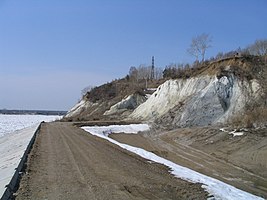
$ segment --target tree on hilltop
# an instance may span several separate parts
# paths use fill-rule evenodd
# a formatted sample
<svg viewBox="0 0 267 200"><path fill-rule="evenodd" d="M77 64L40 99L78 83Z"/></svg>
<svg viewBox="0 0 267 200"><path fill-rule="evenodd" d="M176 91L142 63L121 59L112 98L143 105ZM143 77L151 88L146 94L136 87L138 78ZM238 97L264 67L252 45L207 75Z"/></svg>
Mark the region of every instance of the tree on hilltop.
<svg viewBox="0 0 267 200"><path fill-rule="evenodd" d="M129 71L129 77L130 79L138 82L138 80L152 80L151 74L152 70L152 66L147 66L143 64L138 67L134 67L132 66ZM156 67L154 69L154 79L157 80L162 78L163 69Z"/></svg>
<svg viewBox="0 0 267 200"><path fill-rule="evenodd" d="M248 46L246 50L252 55L263 56L263 55L267 55L267 39L264 39L260 40L256 40L253 45Z"/></svg>
<svg viewBox="0 0 267 200"><path fill-rule="evenodd" d="M201 57L202 62L204 61L205 57L206 50L211 47L211 44L212 40L210 35L205 33L202 34L197 36L193 38L192 39L190 47L187 50L188 53L196 58L196 60L199 60L200 55Z"/></svg>

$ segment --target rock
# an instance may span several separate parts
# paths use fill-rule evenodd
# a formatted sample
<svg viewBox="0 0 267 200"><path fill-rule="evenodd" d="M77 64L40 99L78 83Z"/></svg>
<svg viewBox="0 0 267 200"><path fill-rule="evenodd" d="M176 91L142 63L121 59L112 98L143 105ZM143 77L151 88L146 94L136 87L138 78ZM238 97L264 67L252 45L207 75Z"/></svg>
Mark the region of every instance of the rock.
<svg viewBox="0 0 267 200"><path fill-rule="evenodd" d="M232 117L243 114L246 103L257 99L259 86L256 80L246 81L241 81L232 74L230 73L219 78L215 76L200 76L188 79L168 80L157 89L146 102L137 107L133 113L129 117L133 119L153 121L163 124L171 125L176 127L197 126L205 126L220 123L227 123Z"/></svg>
<svg viewBox="0 0 267 200"><path fill-rule="evenodd" d="M141 104L145 102L147 100L146 96L140 95L139 93L135 93L123 99L119 102L112 106L111 107L109 110L104 113L104 115L112 115L121 113L127 110L133 110Z"/></svg>

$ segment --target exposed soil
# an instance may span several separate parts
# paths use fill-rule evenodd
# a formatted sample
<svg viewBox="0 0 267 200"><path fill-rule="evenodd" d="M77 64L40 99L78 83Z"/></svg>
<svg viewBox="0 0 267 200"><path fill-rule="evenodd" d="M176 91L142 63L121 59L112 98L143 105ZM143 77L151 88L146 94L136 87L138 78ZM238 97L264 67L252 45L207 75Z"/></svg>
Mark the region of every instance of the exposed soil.
<svg viewBox="0 0 267 200"><path fill-rule="evenodd" d="M243 136L237 136L235 137L219 130L219 128L209 128L191 128L179 129L158 134L153 133L147 134L113 134L109 136L120 142L125 143L148 150L160 156L168 159L180 165L185 166L199 172L215 178L241 189L262 197L267 198L267 130L253 130L245 132Z"/></svg>
<svg viewBox="0 0 267 200"><path fill-rule="evenodd" d="M41 128L29 158L28 166L25 174L22 178L19 190L16 195L16 199L32 199L36 200L41 199L62 199L66 200L71 199L124 199L207 199L207 193L202 189L200 184L193 184L176 178L168 172L168 168L160 164L150 163L146 160L127 151L109 142L97 137L91 135L79 128L74 127L67 123L44 123ZM140 143L145 145L147 141L142 139L144 143Z"/></svg>

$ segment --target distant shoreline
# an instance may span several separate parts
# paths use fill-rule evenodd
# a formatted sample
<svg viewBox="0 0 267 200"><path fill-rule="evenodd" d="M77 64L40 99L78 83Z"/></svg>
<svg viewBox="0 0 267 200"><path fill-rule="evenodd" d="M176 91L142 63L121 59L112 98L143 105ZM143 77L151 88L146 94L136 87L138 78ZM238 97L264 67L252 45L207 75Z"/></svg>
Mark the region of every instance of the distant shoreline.
<svg viewBox="0 0 267 200"><path fill-rule="evenodd" d="M4 114L17 115L27 115L25 114L32 115L64 115L68 112L66 111L58 111L42 110L13 110L1 109L0 112L0 114Z"/></svg>

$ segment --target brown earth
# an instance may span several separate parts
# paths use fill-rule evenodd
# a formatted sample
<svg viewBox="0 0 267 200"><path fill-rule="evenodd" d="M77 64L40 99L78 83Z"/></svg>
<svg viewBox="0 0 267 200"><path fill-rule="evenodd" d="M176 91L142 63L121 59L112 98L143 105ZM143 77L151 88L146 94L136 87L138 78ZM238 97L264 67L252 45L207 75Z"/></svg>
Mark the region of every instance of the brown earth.
<svg viewBox="0 0 267 200"><path fill-rule="evenodd" d="M260 130L253 130L245 132L243 136L237 136L235 137L219 130L219 128L209 128L189 128L179 129L167 132L162 132L157 134L153 133L141 134L112 134L110 137L120 142L145 149L178 164L215 178L248 192L267 198L267 133L266 129Z"/></svg>
<svg viewBox="0 0 267 200"><path fill-rule="evenodd" d="M202 189L200 184L193 184L176 178L168 172L168 168L162 165L147 162L147 160L133 154L107 141L89 134L79 128L74 127L68 123L44 123L41 128L29 157L28 166L25 174L22 178L19 189L16 194L16 199L32 199L36 200L41 199L62 199L66 200L71 199L125 199L207 199L207 193Z"/></svg>

